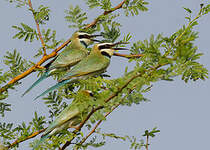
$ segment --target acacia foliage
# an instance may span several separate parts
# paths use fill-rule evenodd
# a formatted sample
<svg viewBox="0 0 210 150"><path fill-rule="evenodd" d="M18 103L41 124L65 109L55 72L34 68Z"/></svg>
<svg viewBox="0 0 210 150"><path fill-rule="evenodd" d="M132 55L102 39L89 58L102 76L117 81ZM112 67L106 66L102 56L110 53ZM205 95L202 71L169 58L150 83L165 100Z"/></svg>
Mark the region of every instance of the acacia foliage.
<svg viewBox="0 0 210 150"><path fill-rule="evenodd" d="M97 121L106 119L103 115L109 112L117 105L121 106L124 105L130 107L134 104L138 104L143 101L147 101L147 97L146 99L143 94L151 90L153 83L163 80L172 81L175 77L180 76L183 81L187 83L190 80L196 81L200 79L205 80L208 76L208 70L198 61L203 54L198 52L198 48L195 44L195 41L198 37L198 33L193 29L198 23L199 18L209 13L210 9L210 5L202 6L198 13L192 11L188 8L184 8L188 14L186 17L186 24L169 36L165 36L164 34L152 35L149 38L142 41L137 39L135 43L130 43L131 47L130 54L143 54L142 58L130 58L127 62L135 62L135 68L128 72L126 65L124 74L120 77L116 79L109 78L104 75L87 79L71 85L67 84L56 91L49 93L43 100L49 111L49 116L38 116L36 112L29 123L24 122L18 125L13 123L1 122L0 124L1 140L3 140L5 146L9 146L13 141L25 139L36 131L43 129L68 105L70 100L78 100L83 98L79 91L86 89L91 90L94 94L96 101L78 101L78 105L82 110L85 105L95 108L102 106L104 107L92 114L86 125L88 131L92 128ZM78 6L71 5L65 12L66 14L65 19L69 24L69 28L73 28L91 33L97 32L102 34L105 42L111 42L120 41L128 42L133 38L130 34L126 35L121 40L122 34L120 28L124 25L120 23L119 19L122 15L115 11L106 15L102 14L97 19L98 22L91 28L84 28L87 24L87 10L83 10ZM72 146L78 148L86 148L89 146L98 147L103 146L106 142L105 137L109 137L118 139L131 141L131 148L138 149L146 146L142 140L137 142L136 137L124 137L118 136L113 133L103 133L97 129L96 136L84 144L79 144L86 133L86 131L80 133L76 135L70 132L64 131L58 136L54 136L46 141L39 149L55 149L75 137L75 142ZM25 71L30 67L35 64L29 60L23 59L18 50L6 52L4 59L4 64L8 67L8 71L0 69L0 85L2 86L15 77ZM42 28L41 33L46 46L47 52L49 52L56 48L62 41L56 39L56 31L45 26L51 18L50 12L54 10L46 6L40 5L36 10L28 9L34 16L34 18ZM26 42L32 42L39 39L37 30L24 23L12 27L17 30L13 37ZM138 15L140 11L147 11L148 2L141 0L126 0L122 8L126 17ZM3 100L9 99L9 94L22 82L17 82L5 88L10 89L0 94L0 111L1 117L5 117L7 111L11 111L11 105ZM112 11L114 7L110 0L85 0L89 9L100 9L104 11ZM28 1L24 0L10 0L8 1L20 8L28 8ZM155 133L160 131L155 128L150 132L146 130L144 136L149 136L153 137ZM34 57L39 58L44 54L41 46ZM35 139L30 145L34 145L38 139ZM20 144L15 144L12 148L17 148ZM197 16L191 19L192 13ZM54 79L60 76L55 74ZM38 70L42 75L42 70Z"/></svg>

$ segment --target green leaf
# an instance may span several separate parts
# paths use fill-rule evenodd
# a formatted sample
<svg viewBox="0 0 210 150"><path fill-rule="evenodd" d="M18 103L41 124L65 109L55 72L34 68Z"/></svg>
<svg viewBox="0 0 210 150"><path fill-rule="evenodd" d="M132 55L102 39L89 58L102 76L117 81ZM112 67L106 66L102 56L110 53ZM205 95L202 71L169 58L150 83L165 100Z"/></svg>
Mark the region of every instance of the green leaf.
<svg viewBox="0 0 210 150"><path fill-rule="evenodd" d="M183 7L185 10L186 11L191 14L193 12L188 8Z"/></svg>

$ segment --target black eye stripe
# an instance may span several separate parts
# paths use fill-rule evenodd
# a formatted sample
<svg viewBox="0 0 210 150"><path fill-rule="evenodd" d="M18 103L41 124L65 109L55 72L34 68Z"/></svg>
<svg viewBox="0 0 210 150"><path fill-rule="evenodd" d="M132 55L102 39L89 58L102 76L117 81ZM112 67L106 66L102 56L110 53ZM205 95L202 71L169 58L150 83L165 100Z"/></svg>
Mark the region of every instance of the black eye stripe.
<svg viewBox="0 0 210 150"><path fill-rule="evenodd" d="M105 51L102 51L101 54L109 58L111 58L111 55Z"/></svg>
<svg viewBox="0 0 210 150"><path fill-rule="evenodd" d="M83 34L85 35L79 35L78 38L81 39L85 38L89 39L89 35Z"/></svg>
<svg viewBox="0 0 210 150"><path fill-rule="evenodd" d="M82 43L87 49L88 45L84 42L86 41L80 41L81 45Z"/></svg>
<svg viewBox="0 0 210 150"><path fill-rule="evenodd" d="M99 50L106 49L108 49L112 47L109 45L101 45L100 47L99 45Z"/></svg>

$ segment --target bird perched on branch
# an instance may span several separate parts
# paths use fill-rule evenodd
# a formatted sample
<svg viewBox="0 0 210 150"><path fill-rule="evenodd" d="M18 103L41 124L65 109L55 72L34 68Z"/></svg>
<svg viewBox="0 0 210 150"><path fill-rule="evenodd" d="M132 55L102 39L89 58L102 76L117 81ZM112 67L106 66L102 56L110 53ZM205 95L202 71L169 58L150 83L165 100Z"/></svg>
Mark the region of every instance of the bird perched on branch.
<svg viewBox="0 0 210 150"><path fill-rule="evenodd" d="M56 118L47 128L41 137L40 141L34 146L33 150L34 150L43 142L48 138L59 133L63 130L67 130L69 128L77 128L76 126L80 124L87 116L89 111L90 111L89 107L88 102L95 100L92 91L86 90L84 90L80 92L82 99L79 99L80 104L79 105L78 100L75 100L60 113ZM82 102L82 107L80 107L80 106Z"/></svg>
<svg viewBox="0 0 210 150"><path fill-rule="evenodd" d="M70 70L66 72L66 73L58 82L58 83L45 91L40 95L35 98L36 99L64 85L67 83L72 82L79 79L85 79L88 77L92 76L99 75L104 72L105 72L110 63L111 56L112 56L115 50L128 50L124 48L114 48L114 46L116 46L120 44L127 44L125 43L119 42L117 43L105 43L95 44L92 49L90 53L90 54L77 64Z"/></svg>
<svg viewBox="0 0 210 150"><path fill-rule="evenodd" d="M79 62L88 55L88 53L87 46L93 43L94 41L99 42L101 42L93 38L97 37L102 35L91 35L87 33L83 32L76 32L72 35L71 39L71 43L60 53L59 53L57 57L56 57L46 65L45 66L46 69L42 76L29 87L22 95L23 96L27 93L34 87L38 84L45 79L50 76L57 71L59 71L63 69L69 68L73 66Z"/></svg>

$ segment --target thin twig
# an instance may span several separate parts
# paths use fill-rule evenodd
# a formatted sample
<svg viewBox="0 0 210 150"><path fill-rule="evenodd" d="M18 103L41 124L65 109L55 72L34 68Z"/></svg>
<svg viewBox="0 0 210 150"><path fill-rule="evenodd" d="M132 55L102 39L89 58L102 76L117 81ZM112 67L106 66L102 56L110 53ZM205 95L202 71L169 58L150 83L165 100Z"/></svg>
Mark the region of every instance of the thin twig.
<svg viewBox="0 0 210 150"><path fill-rule="evenodd" d="M81 142L78 144L81 145L88 139L86 138L90 138L88 137L93 134L97 128L101 123L103 120L99 120L101 121L98 121L96 125L94 127L85 138L83 138ZM111 111L106 113L104 116L105 118L112 112L120 105L120 103L118 104L117 105L113 107Z"/></svg>
<svg viewBox="0 0 210 150"><path fill-rule="evenodd" d="M16 145L27 140L32 138L45 131L46 129L47 128L43 129L42 129L38 131L33 133L29 136L23 139L19 140L18 139L7 147L8 149L11 148Z"/></svg>
<svg viewBox="0 0 210 150"><path fill-rule="evenodd" d="M149 140L149 135L147 135L146 138L146 150L148 150L149 142L148 144Z"/></svg>
<svg viewBox="0 0 210 150"><path fill-rule="evenodd" d="M183 38L182 37L187 31L190 27L193 22L194 22L202 16L202 5L200 9L200 10L197 16L191 21L190 21L184 31L176 38L174 43L175 43L176 45L179 40L179 39Z"/></svg>
<svg viewBox="0 0 210 150"><path fill-rule="evenodd" d="M44 56L48 55L46 53L46 49L44 40L43 40L39 25L39 24L36 18L35 17L34 10L32 6L31 0L28 0L28 4L31 10L35 21L38 34L40 40L43 48L44 54Z"/></svg>

